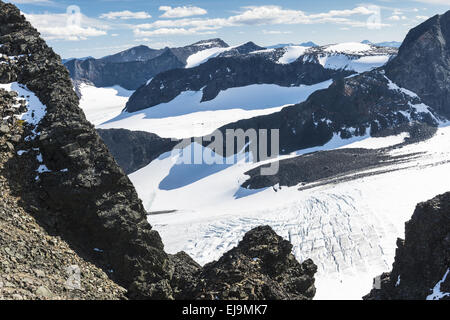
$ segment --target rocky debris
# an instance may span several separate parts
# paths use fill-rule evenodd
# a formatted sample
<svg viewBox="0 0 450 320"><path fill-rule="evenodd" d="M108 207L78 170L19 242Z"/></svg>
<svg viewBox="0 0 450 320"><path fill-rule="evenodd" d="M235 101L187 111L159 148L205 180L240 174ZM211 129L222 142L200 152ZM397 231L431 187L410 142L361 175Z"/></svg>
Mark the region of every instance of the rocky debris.
<svg viewBox="0 0 450 320"><path fill-rule="evenodd" d="M405 240L398 239L396 255L392 271L382 275L374 281L375 288L363 299L370 300L404 300L445 299L450 299L450 277L447 276L450 269L450 193L446 193L431 200L418 205L410 221L406 223L405 234Z"/></svg>
<svg viewBox="0 0 450 320"><path fill-rule="evenodd" d="M174 255L170 255L170 259L171 259L175 267L172 279L171 280L171 285L173 289L175 299L193 299L194 297L193 293L198 280L198 275L202 267L192 259L189 255L184 252L180 252Z"/></svg>
<svg viewBox="0 0 450 320"><path fill-rule="evenodd" d="M426 124L417 123L413 125L400 126L391 130L385 130L382 134L391 135L396 135L402 132L408 132L409 136L405 138L404 142L388 147L376 149L360 149L348 148L316 152L310 153L287 159L278 162L279 169L277 173L273 175L261 175L261 169L267 165L257 167L244 174L250 176L242 185L243 188L250 189L259 189L277 186L281 187L285 186L290 187L302 184L302 188L309 184L323 183L331 179L335 182L345 180L350 180L356 178L360 178L364 175L373 175L377 173L385 173L392 165L404 163L410 161L419 155L414 153L397 156L393 156L389 153L394 149L399 148L408 144L415 143L429 139L435 135L437 128ZM353 174L362 171L366 171L366 174Z"/></svg>
<svg viewBox="0 0 450 320"><path fill-rule="evenodd" d="M226 43L219 39L212 39L198 42L184 47L174 48L166 48L157 50L142 46L134 47L116 54L99 59L90 58L86 59L73 59L66 62L65 65L70 73L72 80L77 81L89 82L98 87L107 87L118 85L129 90L135 90L159 73L169 70L184 67L189 56L203 50L214 47L229 47Z"/></svg>
<svg viewBox="0 0 450 320"><path fill-rule="evenodd" d="M236 300L240 299L257 300L265 299L272 300L310 300L315 296L314 275L317 271L317 267L310 259L300 264L291 253L292 245L287 241L278 236L269 226L262 226L249 231L237 247L224 254L219 260L205 265L197 275L197 282L192 292L183 297L190 298L216 300ZM191 271L196 271L194 266ZM184 292L189 292L189 287Z"/></svg>
<svg viewBox="0 0 450 320"><path fill-rule="evenodd" d="M450 11L442 15L436 15L410 31L406 37L399 51L397 58L392 60L386 67L386 73L388 77L398 85L414 92L420 96L426 104L448 118L450 117L450 84L448 80L450 77Z"/></svg>
<svg viewBox="0 0 450 320"><path fill-rule="evenodd" d="M105 143L117 162L125 172L127 175L144 167L152 161L164 153L171 151L178 142L177 140L165 139L151 133L139 131L132 131L124 129L98 129L97 131Z"/></svg>
<svg viewBox="0 0 450 320"><path fill-rule="evenodd" d="M8 119L1 124L0 143L2 147L0 154L0 299L37 300L98 299L125 299L126 290L112 281L104 271L82 258L61 237L49 234L33 216L31 211L25 209L21 202L21 198L17 196L8 179L14 168L11 163L17 154L13 149L19 149L24 142L13 137L24 135L25 127L19 117L25 110L15 92L10 92L0 89L0 115L3 120L6 112ZM69 287L71 276L75 282L76 287ZM80 270L79 277L75 279L77 270ZM75 274L67 269L73 267ZM14 175L21 177L15 170ZM34 160L37 155L33 153Z"/></svg>
<svg viewBox="0 0 450 320"><path fill-rule="evenodd" d="M340 149L334 150L318 152L280 161L279 162L279 171L274 175L261 175L261 166L244 173L251 177L242 184L242 188L251 189L260 189L275 186L284 187L282 186L291 187L301 184L310 184L325 179L335 178L339 177L363 170L367 170L386 167L407 160L414 155L391 157L386 150L352 149Z"/></svg>

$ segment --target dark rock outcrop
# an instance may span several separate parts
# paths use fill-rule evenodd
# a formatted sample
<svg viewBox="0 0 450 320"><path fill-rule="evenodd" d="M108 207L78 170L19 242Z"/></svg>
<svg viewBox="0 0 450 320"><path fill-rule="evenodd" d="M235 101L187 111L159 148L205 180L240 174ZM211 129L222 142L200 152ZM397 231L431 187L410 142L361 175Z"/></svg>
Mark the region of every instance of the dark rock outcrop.
<svg viewBox="0 0 450 320"><path fill-rule="evenodd" d="M281 187L286 186L288 187L295 186L301 183L305 184L316 182L320 180L343 175L359 171L363 169L369 169L377 167L387 166L401 160L404 157L392 158L382 150L354 149L342 149L340 150L322 151L293 158L280 161L278 172L274 175L261 175L261 168L259 167L245 173L245 174L251 177L245 181L242 187L248 189L260 189L274 186L278 184Z"/></svg>
<svg viewBox="0 0 450 320"><path fill-rule="evenodd" d="M241 87L253 84L276 84L284 87L316 84L334 78L344 77L353 73L352 71L330 70L317 63L298 61L291 64L279 64L261 55L244 55L240 56L219 57L212 59L194 68L170 70L156 76L149 84L138 89L130 98L126 106L126 112L133 112L171 101L183 91L203 91L202 101L209 101L213 99L223 90L236 87Z"/></svg>
<svg viewBox="0 0 450 320"><path fill-rule="evenodd" d="M144 45L140 45L123 51L116 54L110 55L99 59L104 62L111 63L136 62L134 61L145 61L153 59L162 54L163 50L152 49Z"/></svg>
<svg viewBox="0 0 450 320"><path fill-rule="evenodd" d="M94 59L80 60L71 60L65 64L70 73L73 80L80 81L87 81L98 87L110 87L115 85L119 85L128 90L134 90L147 82L151 78L157 74L164 71L176 68L181 68L185 65L169 50L165 51L152 59L143 61L112 62Z"/></svg>
<svg viewBox="0 0 450 320"><path fill-rule="evenodd" d="M247 233L237 247L224 254L219 260L205 265L201 270L191 263L190 271L195 273L196 282L193 287L192 284L183 290L184 294L179 298L190 299L200 299L216 300L229 299L234 300L244 299L257 300L266 299L273 300L277 299L288 300L310 300L315 296L314 275L317 271L317 267L310 259L300 264L291 253L292 246L288 241L283 240L269 226L255 228Z"/></svg>
<svg viewBox="0 0 450 320"><path fill-rule="evenodd" d="M399 85L414 92L420 96L426 104L433 108L441 114L450 117L450 83L448 80L450 77L450 11L442 15L437 15L411 30L408 34L399 50L399 55L386 66L386 74L393 81Z"/></svg>
<svg viewBox="0 0 450 320"><path fill-rule="evenodd" d="M160 138L159 136L151 133L140 131L132 131L124 129L98 129L97 131L105 143L117 162L125 172L127 175L142 168L158 157L163 153L171 151L178 142L176 140Z"/></svg>
<svg viewBox="0 0 450 320"><path fill-rule="evenodd" d="M375 288L363 299L372 300L414 300L435 299L450 299L450 279L448 275L450 268L450 193L446 193L431 200L418 205L410 221L406 223L405 240L398 239L396 255L392 271L384 274L374 280Z"/></svg>
<svg viewBox="0 0 450 320"><path fill-rule="evenodd" d="M413 97L400 90L392 90L389 80L385 78L383 71L378 70L349 78L337 80L327 89L314 92L306 101L300 104L287 107L276 113L238 121L224 126L218 129L224 133L228 130L242 129L245 131L249 129L279 129L280 141L280 154L287 154L298 150L325 145L335 134L344 139L356 136L362 136L370 133L371 136L383 136L397 132L406 131L411 122L424 123L431 126L436 126L436 117L431 113L415 109L413 105L420 105L421 101L419 97Z"/></svg>

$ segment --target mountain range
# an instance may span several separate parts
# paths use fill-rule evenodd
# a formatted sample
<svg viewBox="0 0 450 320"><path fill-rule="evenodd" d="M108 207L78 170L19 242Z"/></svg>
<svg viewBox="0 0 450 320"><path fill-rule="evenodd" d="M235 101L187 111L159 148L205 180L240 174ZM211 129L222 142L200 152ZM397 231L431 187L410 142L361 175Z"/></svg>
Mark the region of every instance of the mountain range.
<svg viewBox="0 0 450 320"><path fill-rule="evenodd" d="M354 42L317 46L312 44L263 47L251 42L232 47L219 39L204 40L185 47L155 50L142 45L101 59L85 58L62 62L15 6L0 1L0 189L0 245L0 298L13 299L294 299L448 299L450 266L448 173L450 169L450 12L433 17L411 30L399 48ZM279 130L279 152L264 159L254 154L255 137L248 135L243 148L228 149L227 143L210 145L212 133L227 135L228 131ZM67 267L82 269L80 282L66 283ZM207 158L214 156L215 163L179 161L196 152ZM273 176L261 174L268 164L280 168Z"/></svg>

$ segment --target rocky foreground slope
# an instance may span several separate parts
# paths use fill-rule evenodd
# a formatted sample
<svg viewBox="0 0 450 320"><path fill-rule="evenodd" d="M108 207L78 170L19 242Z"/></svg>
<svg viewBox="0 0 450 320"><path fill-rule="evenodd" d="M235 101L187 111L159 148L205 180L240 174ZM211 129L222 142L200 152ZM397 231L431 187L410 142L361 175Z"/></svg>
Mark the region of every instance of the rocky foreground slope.
<svg viewBox="0 0 450 320"><path fill-rule="evenodd" d="M411 220L406 223L405 240L398 238L396 256L392 271L382 275L374 281L375 288L364 298L368 300L422 300L426 299L433 300L450 299L450 246L450 193L446 193L431 200L418 205Z"/></svg>
<svg viewBox="0 0 450 320"><path fill-rule="evenodd" d="M2 142L0 180L2 185L0 222L4 231L0 235L2 254L0 258L0 298L108 298L123 298L125 287L127 297L132 299L217 298L276 298L311 299L314 294L314 265L310 260L300 265L290 252L291 246L279 237L269 228L260 228L248 234L238 248L214 264L201 268L184 254L172 256L165 253L159 234L148 224L145 210L131 182L116 163L92 125L88 123L78 104L78 98L73 90L70 78L59 57L44 42L15 6L0 2L0 106L2 117L0 129ZM86 284L85 291L67 292L66 278L62 273L67 264L76 264L81 269L82 285ZM228 273L234 277L217 278L218 274Z"/></svg>

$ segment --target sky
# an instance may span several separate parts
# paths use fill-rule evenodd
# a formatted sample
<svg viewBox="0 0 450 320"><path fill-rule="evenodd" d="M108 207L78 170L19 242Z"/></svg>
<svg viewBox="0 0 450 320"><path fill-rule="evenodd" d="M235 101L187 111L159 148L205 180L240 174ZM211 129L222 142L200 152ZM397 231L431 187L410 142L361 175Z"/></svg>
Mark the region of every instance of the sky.
<svg viewBox="0 0 450 320"><path fill-rule="evenodd" d="M221 38L230 45L238 45L251 40L262 47L282 43L299 43L312 41L320 45L342 42L369 40L373 42L402 41L410 29L436 14L441 14L450 9L450 0L374 0L367 2L348 0L225 0L79 0L3 0L17 5L27 18L40 32L54 50L64 58L93 56L97 58L121 51L131 47L144 44L152 48L174 47L187 45L204 39Z"/></svg>

